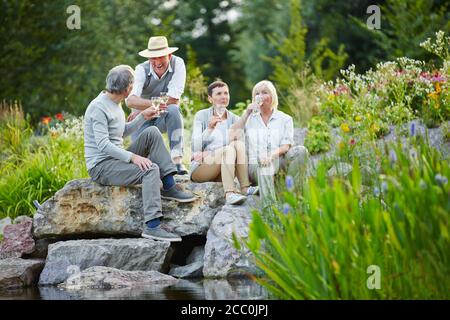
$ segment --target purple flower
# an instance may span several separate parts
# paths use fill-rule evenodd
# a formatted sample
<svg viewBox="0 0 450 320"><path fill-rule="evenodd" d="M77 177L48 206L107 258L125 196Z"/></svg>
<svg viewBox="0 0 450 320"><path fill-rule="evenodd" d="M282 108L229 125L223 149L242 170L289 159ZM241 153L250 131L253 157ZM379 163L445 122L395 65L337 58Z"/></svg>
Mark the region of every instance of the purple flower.
<svg viewBox="0 0 450 320"><path fill-rule="evenodd" d="M446 78L441 75L437 75L433 76L430 80L433 82L445 82Z"/></svg>
<svg viewBox="0 0 450 320"><path fill-rule="evenodd" d="M390 150L389 153L389 159L392 166L397 160L397 156L394 150Z"/></svg>
<svg viewBox="0 0 450 320"><path fill-rule="evenodd" d="M283 208L282 212L286 215L290 212L290 208L291 209L289 204L285 203L283 206Z"/></svg>
<svg viewBox="0 0 450 320"><path fill-rule="evenodd" d="M410 128L410 136L415 136L416 132L416 129L415 122L412 122Z"/></svg>
<svg viewBox="0 0 450 320"><path fill-rule="evenodd" d="M380 194L380 189L377 187L374 188L374 193L375 197L378 197Z"/></svg>
<svg viewBox="0 0 450 320"><path fill-rule="evenodd" d="M438 174L435 176L435 180L436 180L438 184L442 186L447 184L448 182L448 181L447 177L440 174Z"/></svg>
<svg viewBox="0 0 450 320"><path fill-rule="evenodd" d="M288 175L286 177L286 186L288 190L288 191L292 191L294 188L294 180L292 176Z"/></svg>

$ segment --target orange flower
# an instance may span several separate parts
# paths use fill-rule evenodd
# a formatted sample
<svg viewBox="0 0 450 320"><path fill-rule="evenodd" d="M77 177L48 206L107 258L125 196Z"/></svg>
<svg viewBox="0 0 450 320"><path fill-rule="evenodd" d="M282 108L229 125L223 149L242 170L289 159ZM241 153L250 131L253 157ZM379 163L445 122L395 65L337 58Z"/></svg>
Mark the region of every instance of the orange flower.
<svg viewBox="0 0 450 320"><path fill-rule="evenodd" d="M41 118L41 123L45 124L43 125L48 125L52 120L52 118L48 116L44 117Z"/></svg>
<svg viewBox="0 0 450 320"><path fill-rule="evenodd" d="M55 116L55 118L61 121L64 121L64 117L62 113L57 113Z"/></svg>

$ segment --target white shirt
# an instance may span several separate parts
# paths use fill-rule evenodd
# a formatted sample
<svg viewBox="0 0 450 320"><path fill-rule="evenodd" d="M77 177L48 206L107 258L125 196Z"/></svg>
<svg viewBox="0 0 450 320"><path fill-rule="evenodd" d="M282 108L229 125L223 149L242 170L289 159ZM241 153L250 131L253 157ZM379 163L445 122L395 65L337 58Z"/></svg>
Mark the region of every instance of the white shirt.
<svg viewBox="0 0 450 320"><path fill-rule="evenodd" d="M183 94L185 85L186 77L186 69L185 64L182 58L175 56L175 72L172 77L168 85L168 91L167 95L171 97L176 99L180 99L181 95ZM143 66L137 65L135 69L135 77L134 81L133 88L129 96L136 95L134 96L140 97L142 93L146 78L145 70ZM150 62L150 69L149 74L150 74L157 79L160 79L154 71ZM169 72L173 72L169 62L168 70L163 74L161 78L165 76ZM127 102L127 98L125 101Z"/></svg>
<svg viewBox="0 0 450 320"><path fill-rule="evenodd" d="M229 139L229 129L228 122L225 120L216 125L216 126L210 134L209 137L210 143L206 146L205 150L209 151L213 151L222 147L228 145Z"/></svg>
<svg viewBox="0 0 450 320"><path fill-rule="evenodd" d="M249 164L258 164L258 159L262 156L268 156L270 152L284 145L293 145L294 135L293 121L292 117L281 111L274 110L266 126L262 119L260 114L256 115L251 114L248 119L245 126L245 133L247 145Z"/></svg>

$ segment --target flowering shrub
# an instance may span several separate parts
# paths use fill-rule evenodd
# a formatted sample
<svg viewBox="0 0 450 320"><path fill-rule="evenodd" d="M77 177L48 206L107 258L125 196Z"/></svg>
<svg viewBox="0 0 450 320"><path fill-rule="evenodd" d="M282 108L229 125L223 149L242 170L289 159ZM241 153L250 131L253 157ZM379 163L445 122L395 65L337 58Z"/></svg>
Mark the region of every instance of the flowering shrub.
<svg viewBox="0 0 450 320"><path fill-rule="evenodd" d="M364 74L356 74L354 65L349 66L346 70L341 70L342 78L322 84L318 92L320 114L334 127L341 127L344 133L360 134L368 138L378 138L388 133L390 124L401 124L416 118L422 118L427 127L434 127L450 119L450 56L449 52L450 38L441 31L436 33L436 41L428 39L420 45L440 57L443 61L442 68L433 71L425 62L402 57L395 60L377 64L376 68L368 71Z"/></svg>
<svg viewBox="0 0 450 320"><path fill-rule="evenodd" d="M330 139L331 141L330 129L328 125L325 120L315 117L311 119L308 125L308 130L307 135L305 138L305 146L311 154L328 151L330 147Z"/></svg>
<svg viewBox="0 0 450 320"><path fill-rule="evenodd" d="M66 116L71 116L67 114L66 115L65 117L63 113L58 113L54 115L54 117L49 116L45 116L41 117L40 121L37 128L37 134L40 135L44 135L48 133L50 129L55 127L59 125L59 126L63 124L65 120Z"/></svg>

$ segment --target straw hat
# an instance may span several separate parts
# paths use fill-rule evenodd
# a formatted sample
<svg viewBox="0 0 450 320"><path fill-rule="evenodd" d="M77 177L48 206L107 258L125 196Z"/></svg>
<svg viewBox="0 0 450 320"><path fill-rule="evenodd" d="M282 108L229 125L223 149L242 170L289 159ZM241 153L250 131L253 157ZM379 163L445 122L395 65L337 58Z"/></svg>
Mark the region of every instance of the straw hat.
<svg viewBox="0 0 450 320"><path fill-rule="evenodd" d="M148 48L139 52L139 55L146 58L153 58L165 56L174 52L179 49L177 48L179 47L169 47L168 44L167 38L163 36L157 36L153 37L150 37L148 43Z"/></svg>

